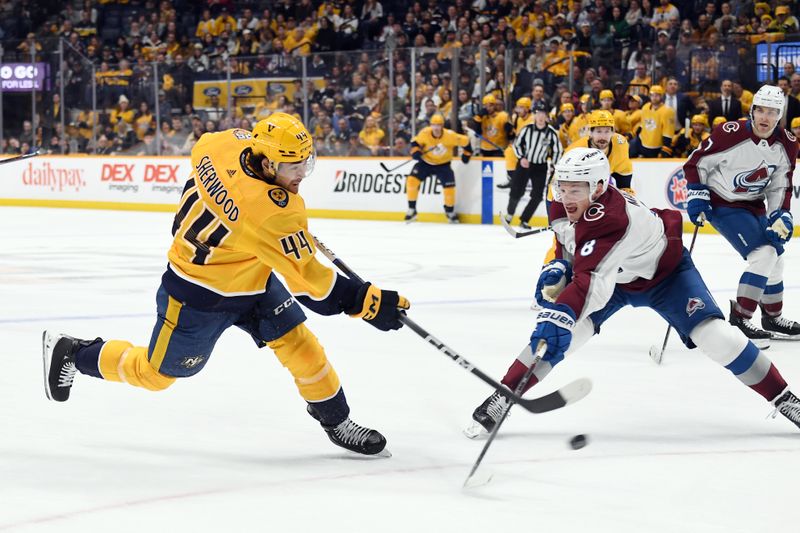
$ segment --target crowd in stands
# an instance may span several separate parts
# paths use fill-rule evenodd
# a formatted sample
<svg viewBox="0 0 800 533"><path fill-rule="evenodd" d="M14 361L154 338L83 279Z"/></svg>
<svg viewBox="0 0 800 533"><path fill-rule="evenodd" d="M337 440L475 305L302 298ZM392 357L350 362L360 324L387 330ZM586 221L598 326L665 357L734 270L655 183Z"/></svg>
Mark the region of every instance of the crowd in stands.
<svg viewBox="0 0 800 533"><path fill-rule="evenodd" d="M51 63L52 88L40 94L36 119L4 120L0 153L23 153L37 148L52 153L130 154L187 154L201 134L234 127L247 128L276 110L306 118L319 155L363 156L407 153L412 134L424 127L436 112L445 115L447 127L461 131L479 111L484 94L492 94L501 108L511 111L520 97L545 101L557 130L600 106L618 111L617 130L635 140L640 109L651 104L653 88L663 88L662 104L675 109L676 136L689 122L711 128L717 115L735 119L748 115L750 97L759 84L755 44L798 39L798 2L775 0L770 2L685 0L445 0L354 1L284 0L265 1L115 0L78 1L0 0L0 34L7 61L43 61ZM264 94L223 100L216 91L195 91L198 80L281 79L284 83L265 83ZM800 77L791 61L774 68L762 68L768 81L781 84L791 102L783 125L789 129L800 112ZM64 48L64 102L58 86L59 40Z"/></svg>

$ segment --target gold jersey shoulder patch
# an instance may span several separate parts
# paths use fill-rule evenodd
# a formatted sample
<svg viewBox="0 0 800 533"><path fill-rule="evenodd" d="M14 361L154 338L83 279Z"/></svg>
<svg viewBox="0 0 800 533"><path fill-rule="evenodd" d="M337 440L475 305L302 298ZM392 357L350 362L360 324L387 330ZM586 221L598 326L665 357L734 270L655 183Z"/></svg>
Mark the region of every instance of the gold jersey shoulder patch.
<svg viewBox="0 0 800 533"><path fill-rule="evenodd" d="M288 204L289 198L288 194L284 189L280 188L276 188L269 190L268 195L271 200L279 207L284 208Z"/></svg>

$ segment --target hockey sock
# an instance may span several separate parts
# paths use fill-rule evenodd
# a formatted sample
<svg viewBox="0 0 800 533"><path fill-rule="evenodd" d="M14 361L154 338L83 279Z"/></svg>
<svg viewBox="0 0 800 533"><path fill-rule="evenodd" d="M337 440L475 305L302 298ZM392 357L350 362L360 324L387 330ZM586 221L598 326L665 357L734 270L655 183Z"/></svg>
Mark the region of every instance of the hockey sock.
<svg viewBox="0 0 800 533"><path fill-rule="evenodd" d="M413 201L415 204L418 198L421 185L421 180L414 176L409 175L407 178L407 182L406 186L407 190L407 198L410 205Z"/></svg>
<svg viewBox="0 0 800 533"><path fill-rule="evenodd" d="M280 338L269 342L268 346L273 350L283 366L289 370L302 397L309 402L320 402L334 397L340 389L341 385L337 374L326 358L325 352L316 337L304 324L300 324L289 332Z"/></svg>
<svg viewBox="0 0 800 533"><path fill-rule="evenodd" d="M320 401L309 401L313 408L315 414L320 422L327 426L335 426L345 420L349 415L350 410L344 393L341 386L333 397Z"/></svg>
<svg viewBox="0 0 800 533"><path fill-rule="evenodd" d="M445 211L452 212L455 204L455 187L445 187L443 190L444 201Z"/></svg>
<svg viewBox="0 0 800 533"><path fill-rule="evenodd" d="M763 313L769 316L776 317L782 315L783 293L783 279L784 261L782 255L778 257L774 267L769 275L766 286L759 302Z"/></svg>
<svg viewBox="0 0 800 533"><path fill-rule="evenodd" d="M164 375L152 366L147 356L147 347L135 347L128 341L110 340L104 343L97 342L76 352L76 365L82 373L110 381L124 382L153 391L163 390L170 386L176 378Z"/></svg>
<svg viewBox="0 0 800 533"><path fill-rule="evenodd" d="M707 320L694 328L690 334L691 340L710 358L727 369L746 385L769 401L773 400L786 386L785 381L770 360L750 341L736 328L731 327L722 319L715 318Z"/></svg>
<svg viewBox="0 0 800 533"><path fill-rule="evenodd" d="M736 303L734 307L735 311L746 318L751 319L761 298L770 277L778 265L778 258L776 250L771 246L762 246L749 253L747 257L748 267L741 277L738 285Z"/></svg>
<svg viewBox="0 0 800 533"><path fill-rule="evenodd" d="M773 400L786 388L787 384L775 366L752 342L748 341L746 346L736 358L724 367L729 370L743 383L769 401Z"/></svg>

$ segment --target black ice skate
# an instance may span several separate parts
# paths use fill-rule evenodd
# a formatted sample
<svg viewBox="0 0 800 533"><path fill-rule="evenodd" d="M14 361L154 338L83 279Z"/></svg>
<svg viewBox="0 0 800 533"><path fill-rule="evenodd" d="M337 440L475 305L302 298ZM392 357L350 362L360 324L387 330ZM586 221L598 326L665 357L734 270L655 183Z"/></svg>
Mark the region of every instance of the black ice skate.
<svg viewBox="0 0 800 533"><path fill-rule="evenodd" d="M456 213L446 213L446 216L450 224L459 224L460 222Z"/></svg>
<svg viewBox="0 0 800 533"><path fill-rule="evenodd" d="M495 186L499 189L509 189L511 185L511 179L512 178L508 177L506 182L504 183L498 184Z"/></svg>
<svg viewBox="0 0 800 533"><path fill-rule="evenodd" d="M416 209L414 208L409 208L405 215L404 220L406 223L410 223L415 221L417 220L417 216L418 214Z"/></svg>
<svg viewBox="0 0 800 533"><path fill-rule="evenodd" d="M524 231L532 229L532 228L528 223L523 221L523 222L520 223L520 229Z"/></svg>
<svg viewBox="0 0 800 533"><path fill-rule="evenodd" d="M772 339L789 340L800 340L800 323L785 318L782 316L772 317L762 313L761 323L764 330L770 334Z"/></svg>
<svg viewBox="0 0 800 533"><path fill-rule="evenodd" d="M772 414L773 418L779 413L788 419L800 428L800 399L787 389L774 401L775 410Z"/></svg>
<svg viewBox="0 0 800 533"><path fill-rule="evenodd" d="M71 388L77 369L75 359L75 354L80 347L96 341L85 341L61 334L56 334L49 331L43 331L43 358L45 391L48 398L54 401L63 402L68 400Z"/></svg>
<svg viewBox="0 0 800 533"><path fill-rule="evenodd" d="M734 326L741 330L745 335L754 345L760 349L768 349L770 345L771 334L757 327L751 323L749 319L738 313L735 309L735 301L731 300L731 306L729 322Z"/></svg>
<svg viewBox="0 0 800 533"><path fill-rule="evenodd" d="M469 438L473 439L479 436L491 433L497 423L509 407L509 403L506 397L497 392L490 396L479 406L473 411L472 418L474 422L472 426L464 430L464 434Z"/></svg>
<svg viewBox="0 0 800 533"><path fill-rule="evenodd" d="M391 457L391 453L386 448L386 440L384 436L376 430L361 426L353 422L349 417L337 425L327 425L321 422L319 417L311 405L307 405L307 410L310 415L319 421L331 441L336 445L359 454L370 455L376 455L384 457Z"/></svg>

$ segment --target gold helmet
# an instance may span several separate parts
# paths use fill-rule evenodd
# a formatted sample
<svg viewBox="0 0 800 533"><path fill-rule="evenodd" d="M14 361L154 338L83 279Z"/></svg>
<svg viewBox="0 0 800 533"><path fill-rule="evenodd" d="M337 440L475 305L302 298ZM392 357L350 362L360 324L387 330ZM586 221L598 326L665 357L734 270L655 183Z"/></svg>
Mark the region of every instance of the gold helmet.
<svg viewBox="0 0 800 533"><path fill-rule="evenodd" d="M650 93L653 94L659 94L663 96L665 93L664 88L660 85L652 85L650 88Z"/></svg>
<svg viewBox="0 0 800 533"><path fill-rule="evenodd" d="M530 98L526 97L520 97L516 102L516 106L521 107L522 107L529 110L531 108L532 102Z"/></svg>
<svg viewBox="0 0 800 533"><path fill-rule="evenodd" d="M799 127L800 127L800 116L792 119L790 126L793 129Z"/></svg>
<svg viewBox="0 0 800 533"><path fill-rule="evenodd" d="M574 112L575 110L574 105L571 103L565 103L561 105L560 110L562 112L569 110Z"/></svg>
<svg viewBox="0 0 800 533"><path fill-rule="evenodd" d="M497 102L495 97L491 94L487 94L483 97L482 102L482 103L485 107L487 105L494 104Z"/></svg>
<svg viewBox="0 0 800 533"><path fill-rule="evenodd" d="M610 112L606 110L594 110L589 116L588 123L590 128L601 127L610 127L613 129L615 125L614 119Z"/></svg>
<svg viewBox="0 0 800 533"><path fill-rule="evenodd" d="M600 91L599 98L600 100L607 99L614 99L614 95L612 91L607 89Z"/></svg>
<svg viewBox="0 0 800 533"><path fill-rule="evenodd" d="M293 116L282 112L274 112L267 118L257 122L252 131L251 145L253 156L264 156L269 162L272 177L277 176L279 165L283 163L297 163L308 161L306 169L306 175L310 175L314 165L314 153L312 137L301 121Z"/></svg>
<svg viewBox="0 0 800 533"><path fill-rule="evenodd" d="M445 121L443 116L439 113L435 113L431 118L430 120L430 124L433 125L444 125Z"/></svg>
<svg viewBox="0 0 800 533"><path fill-rule="evenodd" d="M706 116L702 114L697 114L691 117L691 124L701 124L708 129L709 125L708 120Z"/></svg>
<svg viewBox="0 0 800 533"><path fill-rule="evenodd" d="M714 127L727 121L727 119L723 116L718 116L716 117L715 117L712 123L712 127L713 125Z"/></svg>

